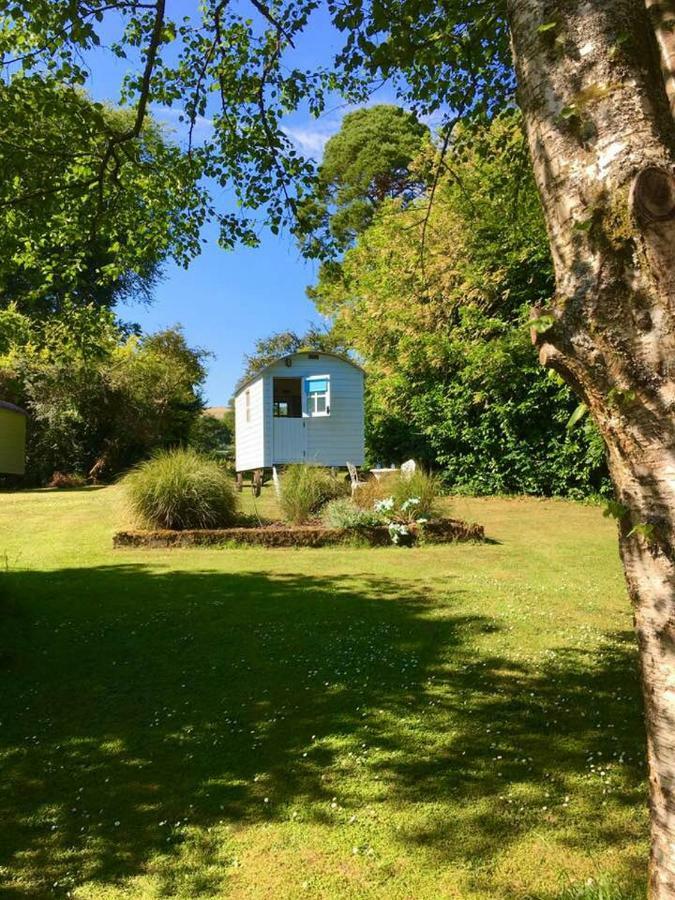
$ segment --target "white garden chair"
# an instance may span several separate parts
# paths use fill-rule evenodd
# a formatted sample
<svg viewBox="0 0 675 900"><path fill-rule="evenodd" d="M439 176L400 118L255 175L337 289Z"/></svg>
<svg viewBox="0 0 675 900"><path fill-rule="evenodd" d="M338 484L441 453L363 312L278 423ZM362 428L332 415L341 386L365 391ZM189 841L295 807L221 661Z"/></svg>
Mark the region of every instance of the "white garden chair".
<svg viewBox="0 0 675 900"><path fill-rule="evenodd" d="M353 464L347 461L346 465L349 473L351 484L351 489L352 495L361 487L367 483L360 479L357 467Z"/></svg>

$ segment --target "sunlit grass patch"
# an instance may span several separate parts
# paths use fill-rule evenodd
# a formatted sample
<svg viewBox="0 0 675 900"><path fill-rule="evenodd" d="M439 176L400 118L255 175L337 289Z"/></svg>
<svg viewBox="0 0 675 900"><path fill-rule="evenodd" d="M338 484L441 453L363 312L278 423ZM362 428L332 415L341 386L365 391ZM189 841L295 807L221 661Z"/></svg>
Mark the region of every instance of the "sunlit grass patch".
<svg viewBox="0 0 675 900"><path fill-rule="evenodd" d="M483 522L495 543L380 549L111 551L110 534L120 524L116 490L2 495L0 529L8 560L0 609L0 896L96 898L286 897L503 900L572 900L569 891L620 887L622 894L578 894L582 900L631 900L643 894L647 834L641 713L630 619L611 526L597 509L559 502L454 499L452 514ZM274 499L267 487L256 503L272 511ZM244 493L244 511L255 501Z"/></svg>

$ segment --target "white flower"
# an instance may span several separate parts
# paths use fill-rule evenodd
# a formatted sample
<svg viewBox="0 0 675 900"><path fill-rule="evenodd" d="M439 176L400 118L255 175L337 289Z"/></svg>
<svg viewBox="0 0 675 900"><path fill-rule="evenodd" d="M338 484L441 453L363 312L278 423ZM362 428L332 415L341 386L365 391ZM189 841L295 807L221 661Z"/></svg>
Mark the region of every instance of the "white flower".
<svg viewBox="0 0 675 900"><path fill-rule="evenodd" d="M414 497L405 501L401 506L401 510L404 511L408 510L412 506L419 505L421 499Z"/></svg>
<svg viewBox="0 0 675 900"><path fill-rule="evenodd" d="M374 507L375 511L379 512L383 512L388 511L393 509L394 505L394 501L393 497L389 497L375 502Z"/></svg>

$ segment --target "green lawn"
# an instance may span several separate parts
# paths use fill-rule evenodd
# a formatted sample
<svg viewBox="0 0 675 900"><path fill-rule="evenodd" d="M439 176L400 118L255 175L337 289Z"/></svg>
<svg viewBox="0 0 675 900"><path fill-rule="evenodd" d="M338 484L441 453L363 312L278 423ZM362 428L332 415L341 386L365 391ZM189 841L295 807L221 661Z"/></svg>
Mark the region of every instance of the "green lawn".
<svg viewBox="0 0 675 900"><path fill-rule="evenodd" d="M644 895L647 823L640 704L629 609L615 548L614 529L597 508L556 501L456 499L453 512L485 523L493 544L381 549L112 551L110 535L121 519L118 489L0 494L0 591L0 896L102 898L325 898L554 900L570 886L605 873L630 896ZM269 492L258 504L267 511L272 502Z"/></svg>

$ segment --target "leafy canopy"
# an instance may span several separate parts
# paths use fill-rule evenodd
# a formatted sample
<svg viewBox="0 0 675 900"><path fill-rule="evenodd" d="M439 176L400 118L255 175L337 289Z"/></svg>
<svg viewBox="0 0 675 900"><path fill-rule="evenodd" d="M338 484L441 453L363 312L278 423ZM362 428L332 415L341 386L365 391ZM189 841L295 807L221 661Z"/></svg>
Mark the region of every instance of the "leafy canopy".
<svg viewBox="0 0 675 900"><path fill-rule="evenodd" d="M202 407L200 389L205 377L204 352L188 346L182 333L176 328L144 336L125 334L109 310L92 306L71 306L39 323L12 307L0 311L0 395L23 406L30 416L27 474L32 481L47 482L54 471L75 472L107 479L156 448L185 442Z"/></svg>
<svg viewBox="0 0 675 900"><path fill-rule="evenodd" d="M429 129L412 114L396 106L382 104L357 110L346 115L338 132L327 142L318 174L316 188L300 208L298 233L302 232L304 253L309 256L318 255L330 245L335 251L344 250L371 222L375 211L385 199L398 197L409 201L424 189L424 179L410 168L412 161L419 156L423 143L429 141Z"/></svg>
<svg viewBox="0 0 675 900"><path fill-rule="evenodd" d="M314 324L309 326L305 334L299 334L293 331L276 332L266 337L258 339L255 343L253 352L244 357L245 369L242 381L281 358L303 350L313 350L327 352L345 353L347 349L331 329Z"/></svg>
<svg viewBox="0 0 675 900"><path fill-rule="evenodd" d="M553 290L553 274L543 218L526 155L526 146L518 115L505 113L489 125L459 130L447 158L431 209L428 194L407 205L396 199L386 201L337 267L324 267L312 293L320 311L333 319L335 336L356 349L367 368L368 450L372 461L415 458L440 469L451 486L476 492L588 493L603 488L605 472L602 445L589 422L571 432L565 427L576 404L565 386L542 370L532 349L526 323L530 304L547 299Z"/></svg>
<svg viewBox="0 0 675 900"><path fill-rule="evenodd" d="M336 92L351 102L361 101L386 78L394 86L400 100L421 112L443 111L448 126L454 116L493 112L512 97L513 83L503 2L487 3L482 0L403 0L393 5L376 0L358 0L349 4L328 0L327 9L334 26L344 37L343 45L328 65L304 68L299 64L301 40L319 0L279 0L268 6L263 0L234 5L221 0L204 0L196 12L175 19L183 10L162 0L71 0L8 0L0 17L0 61L10 83L37 73L72 86L87 84L86 52L110 50L128 60L129 70L122 85L122 97L133 107L133 122L95 129L101 139L94 189L112 204L118 190L115 174L124 159L129 142L140 136L150 103L177 108L188 129L186 163L181 183L187 192L196 191L206 175L216 186L218 205L185 204L191 217L209 216L219 220L221 244L258 242L256 210L275 233L284 224L297 225L297 211L313 188L314 165L300 156L284 129L284 117L300 109L319 116ZM199 144L194 138L199 117L208 117L212 127L210 136ZM154 172L172 178L174 161L163 157Z"/></svg>
<svg viewBox="0 0 675 900"><path fill-rule="evenodd" d="M188 158L164 136L159 127L147 117L138 137L126 142L109 162L110 188L100 182L101 161L110 135L129 127L134 114L92 102L80 89L59 84L52 78L22 73L0 88L0 119L4 124L0 145L0 166L4 175L0 182L0 306L14 301L20 309L42 315L58 311L66 303L109 305L131 296L148 297L168 256L184 264L199 251L199 229L206 216L206 195L193 181L196 170Z"/></svg>

